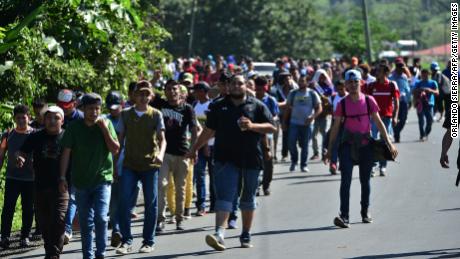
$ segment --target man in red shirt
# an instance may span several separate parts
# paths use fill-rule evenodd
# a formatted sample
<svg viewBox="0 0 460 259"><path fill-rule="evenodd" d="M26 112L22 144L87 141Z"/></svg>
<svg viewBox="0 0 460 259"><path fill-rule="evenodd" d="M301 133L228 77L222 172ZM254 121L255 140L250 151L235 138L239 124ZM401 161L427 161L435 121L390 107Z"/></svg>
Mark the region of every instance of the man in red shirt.
<svg viewBox="0 0 460 259"><path fill-rule="evenodd" d="M397 84L394 82L389 80L388 78L390 71L390 67L385 64L380 64L377 68L377 81L370 84L366 87L366 94L373 96L377 103L379 107L379 114L386 128L387 132L391 132L390 127L396 125L398 116L399 108L399 103L400 93ZM387 161L379 161L380 176L385 176L386 172ZM378 136L378 130L375 124L372 124L371 136L376 140ZM374 173L371 174L374 176Z"/></svg>

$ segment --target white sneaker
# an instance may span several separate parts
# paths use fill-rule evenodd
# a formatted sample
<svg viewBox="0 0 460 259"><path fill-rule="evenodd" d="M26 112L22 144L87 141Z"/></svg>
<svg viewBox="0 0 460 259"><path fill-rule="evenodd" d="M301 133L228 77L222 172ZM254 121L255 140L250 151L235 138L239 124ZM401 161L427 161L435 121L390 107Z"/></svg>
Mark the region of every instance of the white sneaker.
<svg viewBox="0 0 460 259"><path fill-rule="evenodd" d="M387 168L384 167L380 168L380 176L384 177L385 175L386 177L386 169Z"/></svg>
<svg viewBox="0 0 460 259"><path fill-rule="evenodd" d="M218 235L214 234L212 235L210 234L206 236L206 243L213 248L218 251L224 251L226 248L224 243L223 238Z"/></svg>
<svg viewBox="0 0 460 259"><path fill-rule="evenodd" d="M139 249L139 253L150 253L154 251L154 248L155 247L151 246L145 244Z"/></svg>
<svg viewBox="0 0 460 259"><path fill-rule="evenodd" d="M72 234L65 232L64 241L64 245L70 244L69 243L72 239Z"/></svg>

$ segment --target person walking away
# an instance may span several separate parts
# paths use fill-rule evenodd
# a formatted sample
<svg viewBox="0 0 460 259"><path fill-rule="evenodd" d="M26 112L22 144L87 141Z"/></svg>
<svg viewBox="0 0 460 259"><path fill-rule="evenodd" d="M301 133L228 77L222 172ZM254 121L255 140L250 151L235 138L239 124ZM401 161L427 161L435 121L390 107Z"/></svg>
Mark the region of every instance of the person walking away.
<svg viewBox="0 0 460 259"><path fill-rule="evenodd" d="M450 108L451 98L451 93L450 95L451 89L450 78L446 77L440 70L440 67L437 62L432 62L430 66L432 80L436 81L438 86L439 94L436 96L435 101L436 110L440 113L440 118L436 121L440 122L442 120L444 111L447 113L448 106Z"/></svg>

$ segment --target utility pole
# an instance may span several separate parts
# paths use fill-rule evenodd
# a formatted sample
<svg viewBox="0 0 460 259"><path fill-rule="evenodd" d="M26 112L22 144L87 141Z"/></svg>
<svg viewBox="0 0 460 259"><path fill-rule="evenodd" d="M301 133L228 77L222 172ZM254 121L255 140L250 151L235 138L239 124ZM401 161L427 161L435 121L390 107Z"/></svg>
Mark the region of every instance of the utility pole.
<svg viewBox="0 0 460 259"><path fill-rule="evenodd" d="M190 57L192 56L193 40L194 33L195 21L195 15L196 9L195 11L196 4L196 0L192 0L192 9L191 24L189 36L188 51L188 57Z"/></svg>
<svg viewBox="0 0 460 259"><path fill-rule="evenodd" d="M368 20L368 16L367 9L366 0L362 0L362 6L363 14L365 29L366 46L367 50L367 57L369 65L372 61L372 57L371 42L370 30Z"/></svg>

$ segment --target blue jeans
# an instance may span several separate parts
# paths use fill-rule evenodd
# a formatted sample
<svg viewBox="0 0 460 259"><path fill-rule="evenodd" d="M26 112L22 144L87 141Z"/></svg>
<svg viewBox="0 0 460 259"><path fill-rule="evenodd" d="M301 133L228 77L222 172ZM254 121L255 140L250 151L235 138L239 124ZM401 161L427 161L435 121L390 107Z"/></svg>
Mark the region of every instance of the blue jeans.
<svg viewBox="0 0 460 259"><path fill-rule="evenodd" d="M120 226L122 237L122 242L131 245L133 240L133 237L131 231L131 210L132 198L136 190L139 180L142 184L144 198L145 214L143 228L143 244L153 246L154 244L154 236L156 228L158 211L158 179L159 169L153 169L149 171L134 171L125 167L124 166L122 176L120 179L120 193L125 194L120 197L120 202L119 206L120 212Z"/></svg>
<svg viewBox="0 0 460 259"><path fill-rule="evenodd" d="M321 146L321 151L320 153L319 147L319 143L317 139L318 132L319 133L320 133L323 140L326 136L327 118L326 116L322 116L315 119L313 128L312 137L313 147L314 155L319 155L324 153L325 148L324 141L322 141Z"/></svg>
<svg viewBox="0 0 460 259"><path fill-rule="evenodd" d="M289 129L288 141L289 145L289 149L291 157L291 165L297 165L298 161L298 157L297 143L298 141L301 149L301 158L300 163L301 167L306 167L307 165L308 151L308 147L312 132L312 125L305 126L307 125L302 125L290 124Z"/></svg>
<svg viewBox="0 0 460 259"><path fill-rule="evenodd" d="M112 227L112 233L120 233L120 228L119 224L120 218L119 206L120 200L120 182L118 181L112 184L111 198L110 207L110 223ZM122 166L124 158L124 148L120 153L117 165L118 169L118 174L119 178L122 176L123 168ZM140 187L138 186L135 191L131 198L131 207L130 212L133 213L137 200Z"/></svg>
<svg viewBox="0 0 460 259"><path fill-rule="evenodd" d="M75 195L78 211L81 234L83 258L89 259L94 257L92 244L93 240L93 230L95 230L96 238L96 256L104 256L105 254L107 244L106 243L108 237L107 233L108 225L108 217L111 189L111 185L108 181L97 185L94 187L86 189L75 189Z"/></svg>
<svg viewBox="0 0 460 259"><path fill-rule="evenodd" d="M215 210L218 211L232 212L235 198L238 194L240 179L241 177L242 184L242 188L240 202L239 206L241 210L256 210L256 192L259 185L259 177L261 170L255 169L244 169L236 167L234 164L228 162L224 163L216 161L214 174L215 174L214 182L216 193L216 201Z"/></svg>
<svg viewBox="0 0 460 259"><path fill-rule="evenodd" d="M205 209L206 205L205 206L206 196L206 165L208 161L208 158L204 156L203 150L200 150L197 163L194 166L194 182L196 187L197 193L196 205L197 209Z"/></svg>
<svg viewBox="0 0 460 259"><path fill-rule="evenodd" d="M390 132L392 122L392 118L390 117L383 117L382 115L381 119L384 125L388 135ZM379 132L377 127L375 123L372 120L371 125L371 134L372 138L377 139L379 138ZM386 168L387 164L387 161L385 160L378 162L380 168Z"/></svg>
<svg viewBox="0 0 460 259"><path fill-rule="evenodd" d="M395 141L399 142L400 140L400 134L404 127L406 123L408 114L408 103L404 101L400 101L399 105L398 122L394 128L394 133Z"/></svg>
<svg viewBox="0 0 460 259"><path fill-rule="evenodd" d="M433 121L434 107L435 106L428 105L424 106L421 112L417 113L418 117L419 126L420 138L425 137L426 137L430 134Z"/></svg>
<svg viewBox="0 0 460 259"><path fill-rule="evenodd" d="M72 234L72 227L74 218L77 212L77 207L75 199L75 189L73 186L69 186L69 198L68 207L65 219L65 232L68 234Z"/></svg>
<svg viewBox="0 0 460 259"><path fill-rule="evenodd" d="M352 173L354 165L351 157L351 153L350 144L345 144L340 145L339 152L339 156L341 172L340 199L340 212L342 216L347 218L349 215L349 207L350 191L352 179ZM368 145L361 148L359 152L359 175L361 186L361 210L367 210L370 204L369 202L370 198L370 181L371 173L373 165L372 152L370 145Z"/></svg>

